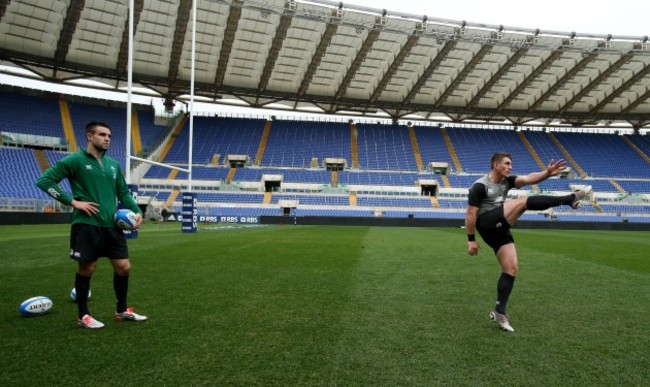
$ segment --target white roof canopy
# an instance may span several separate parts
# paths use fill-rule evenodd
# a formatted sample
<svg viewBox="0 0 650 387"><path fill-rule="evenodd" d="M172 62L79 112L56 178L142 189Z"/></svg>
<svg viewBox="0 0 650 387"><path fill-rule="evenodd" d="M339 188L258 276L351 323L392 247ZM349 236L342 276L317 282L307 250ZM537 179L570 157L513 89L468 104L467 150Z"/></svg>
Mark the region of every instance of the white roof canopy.
<svg viewBox="0 0 650 387"><path fill-rule="evenodd" d="M387 114L394 118L427 119L444 115L453 121L508 121L517 125L535 121L547 124L598 125L626 122L637 129L650 123L650 54L647 37L603 36L467 23L355 6L327 0L300 1L286 0L197 0L195 94L217 103L235 98L252 107L286 106L292 109L336 113ZM6 0L0 2L0 60L32 71L44 80L62 82L82 77L107 83L119 91L125 87L128 50L128 0ZM189 94L191 65L192 0L135 1L134 14L133 81L165 97L175 99Z"/></svg>

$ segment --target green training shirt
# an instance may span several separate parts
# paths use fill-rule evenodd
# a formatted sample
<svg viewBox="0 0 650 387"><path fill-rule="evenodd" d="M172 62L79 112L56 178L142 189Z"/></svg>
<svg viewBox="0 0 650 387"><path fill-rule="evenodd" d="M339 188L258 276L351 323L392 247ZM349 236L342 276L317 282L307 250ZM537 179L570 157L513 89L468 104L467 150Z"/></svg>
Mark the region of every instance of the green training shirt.
<svg viewBox="0 0 650 387"><path fill-rule="evenodd" d="M132 196L127 185L120 166L117 161L104 154L101 159L101 164L92 154L88 153L86 149L82 149L62 159L46 170L38 180L36 184L39 188L58 201L66 205L71 205L72 200L98 203L99 212L95 215L91 216L82 211L74 209L71 223L84 223L104 227L114 227L114 215L118 207L118 200L125 207L137 213L143 214ZM62 190L57 184L65 178L69 181L72 191L72 196Z"/></svg>

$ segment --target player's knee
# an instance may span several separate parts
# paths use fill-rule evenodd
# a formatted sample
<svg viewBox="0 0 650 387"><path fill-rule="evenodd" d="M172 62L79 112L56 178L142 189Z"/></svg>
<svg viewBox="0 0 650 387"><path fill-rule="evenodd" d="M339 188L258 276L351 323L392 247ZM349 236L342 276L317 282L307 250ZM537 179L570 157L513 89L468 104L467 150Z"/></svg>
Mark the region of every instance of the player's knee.
<svg viewBox="0 0 650 387"><path fill-rule="evenodd" d="M96 267L96 262L80 262L78 265L77 273L83 276L87 277L91 277L93 274Z"/></svg>
<svg viewBox="0 0 650 387"><path fill-rule="evenodd" d="M527 205L528 196L521 196L514 200L516 200L518 205L526 209Z"/></svg>
<svg viewBox="0 0 650 387"><path fill-rule="evenodd" d="M121 276L128 276L131 270L131 265L129 260L127 259L123 259L125 260L119 260L117 264L114 264L114 269L115 273Z"/></svg>

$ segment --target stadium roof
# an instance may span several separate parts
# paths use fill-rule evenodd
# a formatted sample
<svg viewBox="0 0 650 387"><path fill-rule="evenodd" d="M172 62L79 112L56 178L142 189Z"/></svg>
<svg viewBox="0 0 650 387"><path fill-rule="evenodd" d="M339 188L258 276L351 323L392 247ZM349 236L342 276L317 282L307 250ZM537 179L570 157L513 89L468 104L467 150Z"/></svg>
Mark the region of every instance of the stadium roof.
<svg viewBox="0 0 650 387"><path fill-rule="evenodd" d="M519 125L537 121L543 125L608 126L623 122L637 128L650 124L650 53L647 37L592 35L470 23L363 7L326 0L197 0L195 60L195 95L217 103L231 103L234 99L241 105L262 108L283 107L313 113L387 115L394 118L462 121L509 122ZM116 90L126 90L128 48L129 0L0 0L0 64L28 69L34 77L53 82L73 82L83 79L101 81ZM187 99L190 92L192 41L192 0L134 1L133 83L168 99Z"/></svg>

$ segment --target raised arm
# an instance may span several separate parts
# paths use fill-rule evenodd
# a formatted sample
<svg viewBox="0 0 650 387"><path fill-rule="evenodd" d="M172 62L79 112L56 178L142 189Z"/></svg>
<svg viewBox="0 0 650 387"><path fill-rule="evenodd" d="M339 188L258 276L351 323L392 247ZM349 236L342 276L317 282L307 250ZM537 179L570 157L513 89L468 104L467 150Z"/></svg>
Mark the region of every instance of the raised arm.
<svg viewBox="0 0 650 387"><path fill-rule="evenodd" d="M556 162L552 159L544 171L530 173L529 175L518 176L515 182L515 187L518 188L528 185L536 184L543 181L552 176L556 176L564 169L566 165L566 161L563 159L561 159Z"/></svg>

